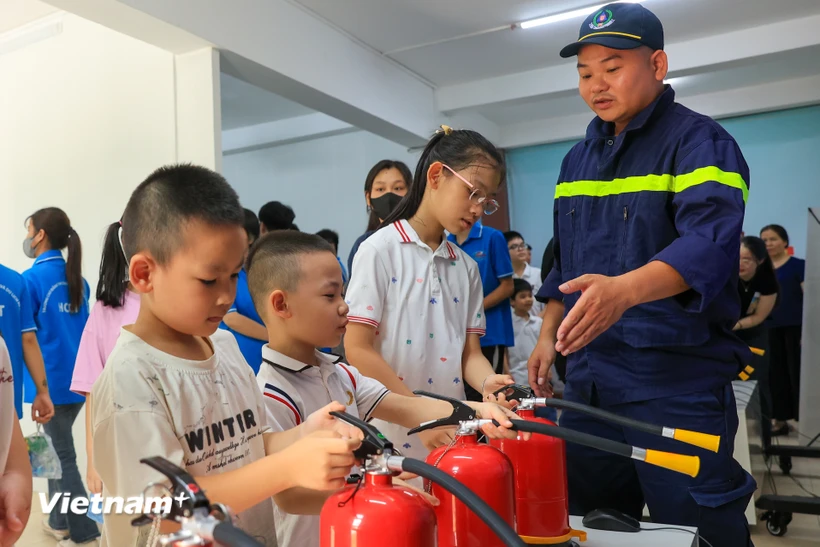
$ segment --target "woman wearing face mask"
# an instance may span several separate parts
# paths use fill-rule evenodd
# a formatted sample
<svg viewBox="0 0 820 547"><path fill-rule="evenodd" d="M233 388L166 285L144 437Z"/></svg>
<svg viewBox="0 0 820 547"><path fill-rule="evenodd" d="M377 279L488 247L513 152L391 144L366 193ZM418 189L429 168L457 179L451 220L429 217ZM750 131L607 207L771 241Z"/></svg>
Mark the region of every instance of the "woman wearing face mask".
<svg viewBox="0 0 820 547"><path fill-rule="evenodd" d="M768 328L764 323L774 309L779 289L776 275L772 261L767 252L765 243L760 238L747 236L741 240L738 289L741 306L741 315L734 327L735 334L751 347L758 348L766 352L761 356L755 355L751 364L755 369L750 378L758 381L764 437L768 440L771 430L769 421L772 415L772 406L769 382L769 355Z"/></svg>
<svg viewBox="0 0 820 547"><path fill-rule="evenodd" d="M407 192L412 180L412 175L407 165L400 161L392 160L382 160L373 166L367 176L365 183L365 198L370 215L366 232L355 241L348 258L348 273L352 278L352 271L353 259L361 243L369 237L378 227L381 223L395 208Z"/></svg>
<svg viewBox="0 0 820 547"><path fill-rule="evenodd" d="M77 466L72 427L83 406L84 397L69 390L81 337L89 315L88 302L89 288L81 273L81 242L66 213L55 206L35 211L26 221L28 234L23 243L23 252L30 258L35 258L33 266L23 274L37 329L37 338L42 351L50 393L55 409L54 417L44 427L47 434L51 437L62 467L62 479L48 481L49 499L59 493L67 493L71 499L88 497ZM96 524L85 515L52 511L47 521L43 521L44 531L60 540L66 539L76 544L90 543L100 536ZM34 388L26 377L25 398L28 403ZM61 249L67 249L67 260L62 257ZM62 541L59 545L72 545Z"/></svg>

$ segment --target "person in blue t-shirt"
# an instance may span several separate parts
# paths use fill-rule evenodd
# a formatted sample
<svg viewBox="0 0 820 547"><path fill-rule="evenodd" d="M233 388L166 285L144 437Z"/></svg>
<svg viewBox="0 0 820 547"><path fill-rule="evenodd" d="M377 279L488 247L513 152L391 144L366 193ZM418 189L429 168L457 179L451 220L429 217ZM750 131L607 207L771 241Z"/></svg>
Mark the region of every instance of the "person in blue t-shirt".
<svg viewBox="0 0 820 547"><path fill-rule="evenodd" d="M770 385L772 400L772 436L787 435L790 430L787 420L798 420L800 384L803 301L803 287L805 275L805 260L788 255L789 237L787 232L781 225L768 225L761 230L760 236L766 244L767 250L775 268L780 289L778 302L768 319L770 352Z"/></svg>
<svg viewBox="0 0 820 547"><path fill-rule="evenodd" d="M43 356L51 397L55 406L54 418L43 426L51 438L62 466L62 479L48 481L49 497L64 492L72 499L88 497L77 466L72 427L86 399L70 390L74 367L82 333L89 315L88 300L90 290L81 273L81 242L66 213L59 208L49 207L37 211L26 220L28 234L23 243L23 252L30 258L35 259L33 266L23 273L27 291L37 330L37 337ZM100 535L96 524L85 515L68 512L53 511L43 526L47 532L57 538L68 538L76 544L92 542ZM24 391L25 401L30 403L36 391L31 378L27 376ZM67 261L60 251L67 248Z"/></svg>
<svg viewBox="0 0 820 547"><path fill-rule="evenodd" d="M482 351L495 370L496 374L507 374L506 348L514 346L514 337L511 308L509 302L514 290L513 275L513 267L504 234L498 230L484 226L479 219L469 231L457 235L451 234L448 239L458 244L478 264L483 286L486 324L486 334L481 339ZM484 398L476 390L465 384L467 399L481 402Z"/></svg>
<svg viewBox="0 0 820 547"><path fill-rule="evenodd" d="M54 407L50 397L43 359L36 337L37 328L35 324L28 295L23 278L20 274L0 264L0 334L5 340L11 360L12 376L18 380L14 382L14 405L18 419L22 417L23 389L23 363L25 363L36 390L32 405L32 420L42 424L47 423L54 414Z"/></svg>
<svg viewBox="0 0 820 547"><path fill-rule="evenodd" d="M223 326L233 334L246 361L256 374L261 363L262 348L268 340L267 331L253 304L248 285L246 273L244 267L238 274L236 297L234 303L223 320ZM256 215L246 207L244 227L248 239L249 249L260 236L260 223Z"/></svg>

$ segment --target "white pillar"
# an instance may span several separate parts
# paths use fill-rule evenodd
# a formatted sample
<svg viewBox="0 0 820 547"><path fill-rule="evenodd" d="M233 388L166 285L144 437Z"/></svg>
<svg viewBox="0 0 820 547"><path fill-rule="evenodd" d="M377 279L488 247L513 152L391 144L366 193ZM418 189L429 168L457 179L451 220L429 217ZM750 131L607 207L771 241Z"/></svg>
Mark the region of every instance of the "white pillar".
<svg viewBox="0 0 820 547"><path fill-rule="evenodd" d="M809 208L804 290L804 307L802 332L801 377L799 419L800 444L804 445L820 432L820 220L820 207ZM820 448L820 439L812 446Z"/></svg>
<svg viewBox="0 0 820 547"><path fill-rule="evenodd" d="M221 121L219 52L209 47L188 53L176 55L174 60L176 91L175 96L176 116L177 162L189 162L205 166L220 172L222 155L221 147Z"/></svg>

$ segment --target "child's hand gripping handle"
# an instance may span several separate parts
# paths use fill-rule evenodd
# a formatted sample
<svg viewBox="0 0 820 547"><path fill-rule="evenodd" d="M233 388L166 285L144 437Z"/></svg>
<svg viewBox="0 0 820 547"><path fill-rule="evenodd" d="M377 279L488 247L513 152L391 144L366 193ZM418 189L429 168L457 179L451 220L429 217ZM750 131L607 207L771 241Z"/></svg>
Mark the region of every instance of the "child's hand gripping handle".
<svg viewBox="0 0 820 547"><path fill-rule="evenodd" d="M359 419L344 412L332 411L329 413L336 418L360 429L364 435L361 445L353 453L355 458L364 461L370 456L379 455L393 450L393 445L391 441L387 440L379 430L373 426Z"/></svg>
<svg viewBox="0 0 820 547"><path fill-rule="evenodd" d="M410 435L436 428L446 426L457 426L462 422L476 419L476 411L472 408L463 402L453 398L424 391L419 390L412 392L416 395L433 399L441 400L449 403L453 407L453 411L451 415L447 417L422 423L418 426L409 430L407 435Z"/></svg>

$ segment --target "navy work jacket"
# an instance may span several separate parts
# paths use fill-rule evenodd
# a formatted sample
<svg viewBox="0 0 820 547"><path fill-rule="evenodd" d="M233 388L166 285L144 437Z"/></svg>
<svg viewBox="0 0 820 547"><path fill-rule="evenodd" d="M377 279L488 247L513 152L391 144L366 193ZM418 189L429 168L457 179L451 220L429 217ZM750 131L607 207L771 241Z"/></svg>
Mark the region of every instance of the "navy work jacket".
<svg viewBox="0 0 820 547"><path fill-rule="evenodd" d="M713 389L733 380L752 355L730 330L740 316L737 286L741 231L749 185L749 169L736 142L718 123L675 102L673 89L669 86L616 137L612 125L597 118L588 126L586 138L573 147L563 161L554 201L555 264L540 292L540 296L564 300L568 313L581 294L561 295L558 286L584 274L621 275L658 260L672 266L692 289L678 296L636 306L628 310L619 321L587 346L584 360L580 353L569 357L567 375L575 390L590 391L593 381L604 404L615 404Z"/></svg>

